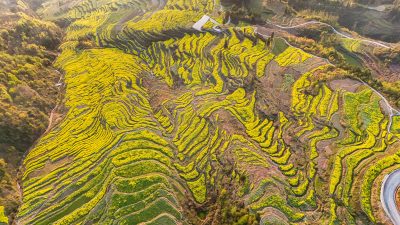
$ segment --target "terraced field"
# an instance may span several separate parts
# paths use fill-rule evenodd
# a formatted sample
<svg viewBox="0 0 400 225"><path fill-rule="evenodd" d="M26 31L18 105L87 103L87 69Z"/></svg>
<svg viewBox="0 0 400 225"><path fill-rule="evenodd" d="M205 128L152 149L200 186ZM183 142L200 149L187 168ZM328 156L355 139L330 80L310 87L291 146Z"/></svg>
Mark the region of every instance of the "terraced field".
<svg viewBox="0 0 400 225"><path fill-rule="evenodd" d="M385 174L399 167L399 118L390 118L380 95L362 83L344 77L345 71L336 68L322 59L285 44L277 36L270 44L255 31L255 27L244 24L239 26L225 25L223 32L217 32L207 23L202 33L190 27L205 14L222 23L224 16L219 1L191 0L152 1L136 0L114 1L84 1L67 2L54 13L54 2L50 1L40 10L51 19L65 18L72 21L68 27L56 65L65 74L63 82L65 89L64 105L67 111L62 120L37 143L24 159L22 180L23 200L17 218L18 224L260 224L362 224L389 223L379 203L380 182Z"/></svg>

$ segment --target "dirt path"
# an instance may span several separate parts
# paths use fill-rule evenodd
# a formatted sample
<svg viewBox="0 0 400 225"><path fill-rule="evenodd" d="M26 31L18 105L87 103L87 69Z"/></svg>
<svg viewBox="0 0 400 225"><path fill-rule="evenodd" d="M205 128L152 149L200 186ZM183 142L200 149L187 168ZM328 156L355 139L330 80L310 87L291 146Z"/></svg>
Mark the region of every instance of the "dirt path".
<svg viewBox="0 0 400 225"><path fill-rule="evenodd" d="M48 126L44 133L45 134L49 132L52 127L53 122L54 118L54 115L59 105L58 106L58 102L56 105L51 111L49 118ZM63 83L62 84L63 74L57 70L55 70L60 76L59 80L55 85L57 86L59 93L60 93Z"/></svg>

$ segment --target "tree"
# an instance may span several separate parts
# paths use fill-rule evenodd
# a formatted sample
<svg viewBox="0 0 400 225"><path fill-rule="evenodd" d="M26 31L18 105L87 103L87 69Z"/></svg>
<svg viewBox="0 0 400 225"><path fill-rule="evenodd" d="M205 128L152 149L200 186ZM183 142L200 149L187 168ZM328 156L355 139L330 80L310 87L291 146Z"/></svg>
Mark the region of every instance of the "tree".
<svg viewBox="0 0 400 225"><path fill-rule="evenodd" d="M227 49L228 47L228 42L225 38L224 45L224 49Z"/></svg>
<svg viewBox="0 0 400 225"><path fill-rule="evenodd" d="M271 37L268 37L266 41L266 47L269 48L271 44Z"/></svg>

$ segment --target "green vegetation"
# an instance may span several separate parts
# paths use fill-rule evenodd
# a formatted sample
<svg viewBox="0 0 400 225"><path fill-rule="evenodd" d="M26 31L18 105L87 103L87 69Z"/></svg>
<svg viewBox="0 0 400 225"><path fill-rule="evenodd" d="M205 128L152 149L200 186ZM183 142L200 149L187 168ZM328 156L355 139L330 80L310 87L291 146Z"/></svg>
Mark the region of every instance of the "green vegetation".
<svg viewBox="0 0 400 225"><path fill-rule="evenodd" d="M13 146L22 152L29 148L32 144L46 128L48 121L48 114L55 105L57 94L57 90L54 85L59 77L59 75L51 66L51 62L55 57L55 51L60 41L60 30L54 24L40 21L21 12L15 15L17 18L12 24L7 26L0 24L0 88L1 92L0 107L0 117L4 118L0 121L0 143L3 145Z"/></svg>
<svg viewBox="0 0 400 225"><path fill-rule="evenodd" d="M9 222L12 223L16 213L20 199L17 186L17 174L19 165L23 155L49 126L49 114L56 104L59 91L55 85L60 78L60 74L53 68L52 63L57 54L57 48L61 41L61 30L55 24L41 20L34 16L25 3L21 1L16 1L15 7L10 4L1 5L0 20L0 143L0 204L2 208L0 212L0 223L7 223L6 218L10 218ZM3 217L4 211L7 217Z"/></svg>

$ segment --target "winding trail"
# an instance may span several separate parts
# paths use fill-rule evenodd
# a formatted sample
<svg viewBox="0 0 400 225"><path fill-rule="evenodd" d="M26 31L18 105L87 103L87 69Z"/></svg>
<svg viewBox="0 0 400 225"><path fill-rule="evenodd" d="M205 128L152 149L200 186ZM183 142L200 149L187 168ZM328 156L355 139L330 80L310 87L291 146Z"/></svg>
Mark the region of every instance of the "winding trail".
<svg viewBox="0 0 400 225"><path fill-rule="evenodd" d="M393 119L393 116L399 116L400 114L400 112L396 109L392 107L388 101L383 95L373 88L366 83L364 81L360 80L364 85L368 87L372 90L379 96L380 96L383 101L384 101L387 111L389 114L389 123L387 127L388 131L389 134L390 132L390 131Z"/></svg>
<svg viewBox="0 0 400 225"><path fill-rule="evenodd" d="M322 25L327 26L332 29L333 32L345 38L353 40L360 41L375 45L385 48L391 48L391 47L380 42L369 40L367 39L355 38L348 35L340 32L334 28L334 27L329 24L323 22L312 20L314 21L309 21L304 23L292 26L283 26L275 24L269 21L266 22L281 29L293 29L306 26L309 25L318 24Z"/></svg>
<svg viewBox="0 0 400 225"><path fill-rule="evenodd" d="M54 115L59 106L59 103L56 103L55 107L52 109L49 117L49 121L48 126L44 133L44 134L48 133L51 129L53 125L52 123L53 121ZM63 85L62 78L63 80L63 74L57 70L54 70L60 75L59 80L55 85L58 89L59 93L60 92ZM54 65L54 62L53 63Z"/></svg>
<svg viewBox="0 0 400 225"><path fill-rule="evenodd" d="M385 4L373 7L371 6L360 4L356 4L359 6L363 8L369 9L370 10L374 10L379 12L383 12L387 10L391 5L389 4Z"/></svg>
<svg viewBox="0 0 400 225"><path fill-rule="evenodd" d="M387 215L393 223L395 225L399 225L400 223L400 213L397 207L396 200L396 193L400 185L400 169L398 169L393 172L385 176L385 177L382 184L381 191L380 195L381 203Z"/></svg>

